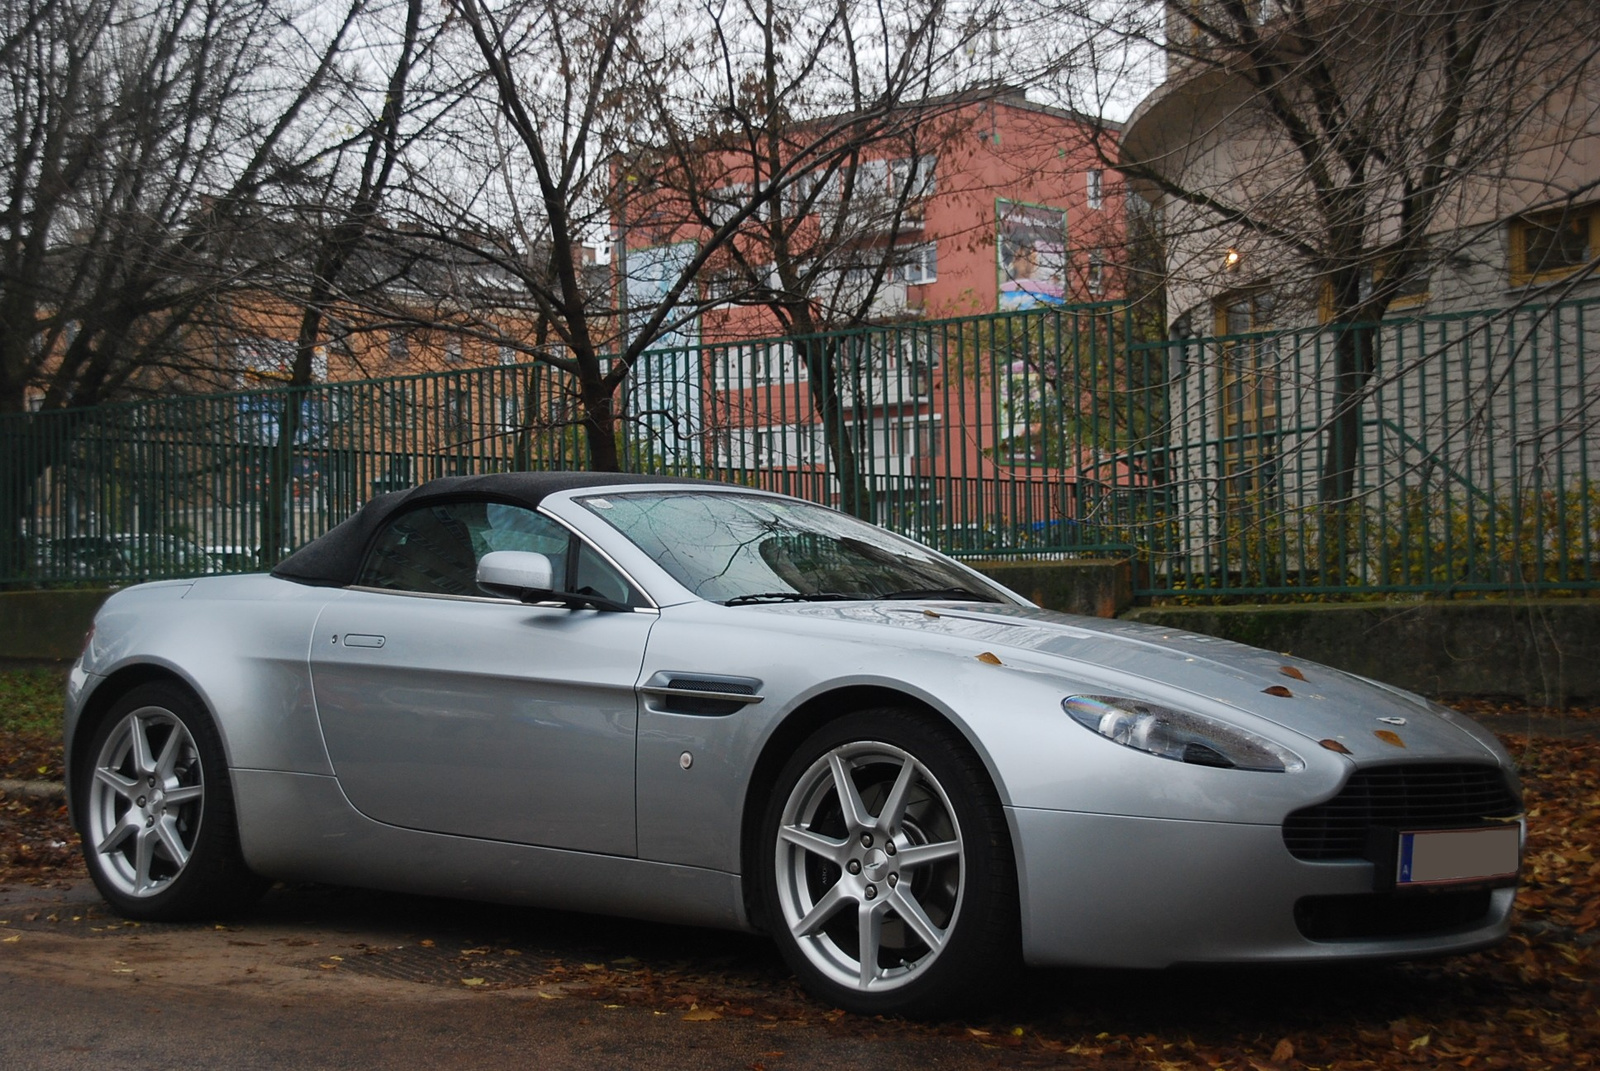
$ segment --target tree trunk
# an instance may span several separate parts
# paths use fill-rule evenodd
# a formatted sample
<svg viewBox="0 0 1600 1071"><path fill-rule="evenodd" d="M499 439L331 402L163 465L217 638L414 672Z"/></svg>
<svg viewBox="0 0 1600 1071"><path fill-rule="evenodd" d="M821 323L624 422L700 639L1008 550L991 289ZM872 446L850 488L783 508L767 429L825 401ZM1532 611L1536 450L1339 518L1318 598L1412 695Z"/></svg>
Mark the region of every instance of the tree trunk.
<svg viewBox="0 0 1600 1071"><path fill-rule="evenodd" d="M1342 584L1348 573L1355 502L1355 480L1363 423L1362 396L1376 363L1376 328L1369 324L1341 324L1336 340L1331 415L1325 434L1323 466L1318 488L1322 517L1320 579L1323 584Z"/></svg>
<svg viewBox="0 0 1600 1071"><path fill-rule="evenodd" d="M36 435L31 434L36 421L22 414L6 413L3 446L0 455L4 460L0 472L0 508L4 509L5 523L0 526L0 577L20 578L32 571L23 526L24 518L31 515L33 486L43 467L38 457Z"/></svg>
<svg viewBox="0 0 1600 1071"><path fill-rule="evenodd" d="M0 491L0 578L9 577L18 582L0 584L0 588L32 585L33 581L21 579L36 573L34 557L42 549L39 544L40 534L35 526L31 545L26 528L29 519L35 516L35 498L38 480L53 466L67 462L71 456L74 437L86 421L85 412L48 412L42 413L0 413Z"/></svg>
<svg viewBox="0 0 1600 1071"><path fill-rule="evenodd" d="M592 472L622 472L616 436L616 416L614 408L614 395L597 374L588 374L587 366L580 378L580 396L583 412L582 424L589 452L588 467Z"/></svg>
<svg viewBox="0 0 1600 1071"><path fill-rule="evenodd" d="M358 232L353 229L348 233L336 233L317 265L312 288L297 333L295 358L280 413L278 440L268 448L262 511L260 560L263 565L275 564L294 547L289 522L292 512L295 447L303 421L302 411L309 394L305 389L313 382L315 352L319 342L325 310L331 301L333 292L332 280L341 270Z"/></svg>
<svg viewBox="0 0 1600 1071"><path fill-rule="evenodd" d="M839 367L837 339L802 336L794 343L807 368L809 388L814 407L822 422L825 446L839 486L841 511L871 521L873 510L872 494L861 475L855 432L847 421L841 386L847 370Z"/></svg>
<svg viewBox="0 0 1600 1071"><path fill-rule="evenodd" d="M301 425L301 409L308 394L304 388L295 385L284 392L279 412L277 441L267 446L262 509L260 562L264 566L274 565L293 548L289 521L292 515L294 448Z"/></svg>

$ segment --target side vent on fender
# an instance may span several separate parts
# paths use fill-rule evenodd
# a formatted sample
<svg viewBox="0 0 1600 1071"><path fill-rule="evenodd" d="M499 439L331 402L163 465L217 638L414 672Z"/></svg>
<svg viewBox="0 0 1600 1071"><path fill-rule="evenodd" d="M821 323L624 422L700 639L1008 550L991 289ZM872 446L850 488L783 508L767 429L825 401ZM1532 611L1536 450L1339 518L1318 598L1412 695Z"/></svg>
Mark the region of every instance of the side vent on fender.
<svg viewBox="0 0 1600 1071"><path fill-rule="evenodd" d="M686 715L719 717L734 714L747 705L761 702L763 698L759 693L762 681L752 678L674 671L658 671L638 689L645 696L647 709L655 712Z"/></svg>

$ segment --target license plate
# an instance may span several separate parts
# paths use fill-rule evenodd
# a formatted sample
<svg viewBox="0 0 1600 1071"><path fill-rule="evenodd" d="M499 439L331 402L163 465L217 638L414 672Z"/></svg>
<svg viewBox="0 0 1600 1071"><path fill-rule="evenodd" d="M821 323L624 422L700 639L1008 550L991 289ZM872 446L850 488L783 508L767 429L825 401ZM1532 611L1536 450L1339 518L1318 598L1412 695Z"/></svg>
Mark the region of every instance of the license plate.
<svg viewBox="0 0 1600 1071"><path fill-rule="evenodd" d="M1519 867L1520 827L1514 824L1475 829L1400 831L1396 875L1397 888L1490 881L1516 877Z"/></svg>

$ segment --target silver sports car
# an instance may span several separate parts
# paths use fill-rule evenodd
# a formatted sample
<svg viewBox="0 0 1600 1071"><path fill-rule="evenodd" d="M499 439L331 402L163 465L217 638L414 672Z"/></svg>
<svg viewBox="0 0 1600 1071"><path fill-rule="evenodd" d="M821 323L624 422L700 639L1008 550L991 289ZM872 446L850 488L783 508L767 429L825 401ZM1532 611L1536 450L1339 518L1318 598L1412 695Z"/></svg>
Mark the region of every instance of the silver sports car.
<svg viewBox="0 0 1600 1071"><path fill-rule="evenodd" d="M929 1014L958 1005L1026 963L1150 967L1196 962L1307 961L1463 952L1505 936L1523 847L1520 788L1511 760L1487 732L1448 709L1373 681L1213 638L1047 612L957 562L856 519L795 499L707 482L560 472L451 478L380 497L267 574L141 584L110 597L70 678L66 725L72 809L95 883L116 911L143 920L208 915L245 903L273 879L310 880L770 932L802 980L822 998L861 1013Z"/></svg>

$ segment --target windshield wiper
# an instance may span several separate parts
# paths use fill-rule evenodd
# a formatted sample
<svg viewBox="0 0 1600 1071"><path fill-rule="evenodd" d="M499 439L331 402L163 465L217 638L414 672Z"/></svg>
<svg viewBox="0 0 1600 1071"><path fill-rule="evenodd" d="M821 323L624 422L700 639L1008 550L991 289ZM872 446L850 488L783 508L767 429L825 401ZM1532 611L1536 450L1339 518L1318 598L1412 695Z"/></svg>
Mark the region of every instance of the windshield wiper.
<svg viewBox="0 0 1600 1071"><path fill-rule="evenodd" d="M724 601L724 605L731 606L764 603L793 602L853 601L870 597L857 593L829 592L769 592L747 594L733 597Z"/></svg>
<svg viewBox="0 0 1600 1071"><path fill-rule="evenodd" d="M889 600L938 599L996 602L1000 601L995 595L977 592L958 586L942 588L908 589L883 594L876 597Z"/></svg>

